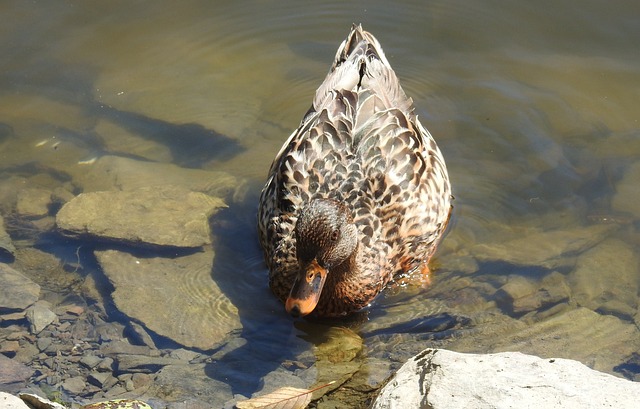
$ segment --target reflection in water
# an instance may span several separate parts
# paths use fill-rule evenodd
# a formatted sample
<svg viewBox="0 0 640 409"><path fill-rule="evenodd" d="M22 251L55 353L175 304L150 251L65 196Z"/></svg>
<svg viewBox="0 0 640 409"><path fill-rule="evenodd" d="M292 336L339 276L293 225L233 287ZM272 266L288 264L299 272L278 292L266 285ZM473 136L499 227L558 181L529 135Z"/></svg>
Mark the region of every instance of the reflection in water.
<svg viewBox="0 0 640 409"><path fill-rule="evenodd" d="M35 371L27 383L61 391L66 399L86 402L114 396L141 396L158 401L203 401L218 407L235 397L287 386L309 387L325 376L354 375L326 400L337 399L347 390L372 391L404 360L426 347L445 347L460 351L486 352L512 350L577 359L597 369L638 380L639 337L637 325L640 260L638 197L640 139L637 90L639 86L637 42L640 26L627 16L638 16L638 2L582 2L579 8L569 2L446 1L360 2L191 2L129 3L118 2L2 4L0 80L0 212L17 252L2 260L42 286L40 299L49 302L59 321L39 335L30 334L26 320L0 308L0 343L8 359L20 360ZM451 228L436 256L431 287L425 290L411 285L389 287L363 314L341 322L292 321L269 290L255 229L256 198L272 159L304 112L339 42L356 21L379 37L400 79L445 155L456 197ZM225 197L230 207L212 220L215 256L211 276L237 310L241 330L229 334L210 351L182 351L175 342L152 332L114 308L111 284L96 262L93 250L108 246L93 240L71 240L55 233L55 212L81 191L122 188L122 182L104 178L123 170L77 163L110 154L110 163L170 164L232 174L233 191ZM113 377L101 388L85 380L75 390L68 371L90 372L73 359L92 354L106 360L101 370ZM341 373L329 374L331 354L343 353ZM161 349L140 345L147 336ZM79 341L76 349L55 334ZM153 250L149 256L180 257ZM112 353L114 344L132 349Z"/></svg>

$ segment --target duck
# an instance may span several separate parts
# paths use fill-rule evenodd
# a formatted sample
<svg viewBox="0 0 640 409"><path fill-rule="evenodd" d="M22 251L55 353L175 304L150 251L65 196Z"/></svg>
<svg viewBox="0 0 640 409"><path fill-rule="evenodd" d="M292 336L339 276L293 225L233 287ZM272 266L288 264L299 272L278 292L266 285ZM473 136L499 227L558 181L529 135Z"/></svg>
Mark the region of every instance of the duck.
<svg viewBox="0 0 640 409"><path fill-rule="evenodd" d="M258 213L258 236L269 272L269 286L291 316L327 318L346 316L367 308L384 288L399 277L429 273L428 264L444 234L452 209L451 187L445 161L433 137L418 119L412 99L405 94L377 39L355 23L337 51L331 68L315 94L311 106L275 157L260 195Z"/></svg>

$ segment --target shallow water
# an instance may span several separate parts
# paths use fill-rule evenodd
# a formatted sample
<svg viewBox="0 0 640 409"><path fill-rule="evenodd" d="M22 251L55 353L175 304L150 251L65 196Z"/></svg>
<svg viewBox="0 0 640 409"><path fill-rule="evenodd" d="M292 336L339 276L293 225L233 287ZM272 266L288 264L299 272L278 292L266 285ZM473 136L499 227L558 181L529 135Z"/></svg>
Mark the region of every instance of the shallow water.
<svg viewBox="0 0 640 409"><path fill-rule="evenodd" d="M634 2L466 1L282 2L256 1L199 1L138 3L124 2L5 2L0 8L0 114L0 209L17 248L37 248L79 268L56 281L33 274L29 277L42 285L53 305L89 296L70 282L94 280L108 321L127 324L131 317L117 311L92 250L104 245L63 238L44 222L28 230L14 219L17 195L24 188L54 189L63 185L73 194L104 189L85 176L98 158L108 155L228 173L243 181L227 199L229 208L213 220L215 259L211 276L236 309L241 325L208 351L194 349L211 357L205 369L206 378L230 387L211 403L220 406L234 397L291 384L306 387L360 370L350 382L373 389L404 360L426 347L444 347L462 351L487 352L511 350L577 359L594 368L638 380L640 273L637 192L640 143L639 4ZM456 197L451 227L433 262L433 284L425 290L418 282L388 288L368 311L344 323L293 322L270 293L254 226L258 195L273 157L304 114L352 22L360 22L378 38L423 122L435 137L445 157ZM323 353L344 348L341 340L355 340L357 357L335 374ZM180 345L152 332L159 347L171 350ZM86 401L92 398L65 392L69 400ZM221 308L221 317L232 313Z"/></svg>

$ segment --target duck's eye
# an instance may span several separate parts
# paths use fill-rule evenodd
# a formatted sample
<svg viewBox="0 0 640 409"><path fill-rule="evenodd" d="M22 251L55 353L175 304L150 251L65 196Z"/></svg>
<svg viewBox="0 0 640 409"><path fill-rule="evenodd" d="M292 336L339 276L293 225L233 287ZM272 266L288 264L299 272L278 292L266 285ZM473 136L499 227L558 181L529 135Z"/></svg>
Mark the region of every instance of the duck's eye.
<svg viewBox="0 0 640 409"><path fill-rule="evenodd" d="M330 237L331 241L335 242L336 241L339 239L340 235L340 231L338 230L333 230Z"/></svg>

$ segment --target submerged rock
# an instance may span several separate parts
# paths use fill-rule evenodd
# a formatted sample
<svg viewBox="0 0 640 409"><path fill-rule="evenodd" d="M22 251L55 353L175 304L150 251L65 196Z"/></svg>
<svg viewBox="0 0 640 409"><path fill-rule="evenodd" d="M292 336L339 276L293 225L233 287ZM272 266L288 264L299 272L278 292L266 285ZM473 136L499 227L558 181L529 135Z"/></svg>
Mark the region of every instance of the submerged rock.
<svg viewBox="0 0 640 409"><path fill-rule="evenodd" d="M636 162L628 169L623 178L616 186L616 192L612 199L611 205L614 210L620 212L632 214L635 218L640 218L640 210L637 203L640 201L640 189L637 188L640 183L640 162Z"/></svg>
<svg viewBox="0 0 640 409"><path fill-rule="evenodd" d="M210 230L208 221L210 216L226 206L222 200L197 192L193 192L178 186L145 187L128 191L112 191L84 193L64 205L57 215L56 222L59 229L64 233L70 235L88 235L98 238L122 241L134 244L143 243L162 246L185 247L197 247L211 243Z"/></svg>
<svg viewBox="0 0 640 409"><path fill-rule="evenodd" d="M13 311L20 310L24 310L33 304L38 300L40 292L40 286L19 272L10 267L4 263L0 263L0 290L0 311L5 310Z"/></svg>
<svg viewBox="0 0 640 409"><path fill-rule="evenodd" d="M36 188L27 188L19 191L17 197L16 212L23 217L28 218L41 218L47 216L49 213L49 208L52 202L52 192L44 189Z"/></svg>
<svg viewBox="0 0 640 409"><path fill-rule="evenodd" d="M173 164L143 161L116 156L103 156L94 163L82 168L80 172L74 176L74 182L81 186L84 192L89 192L115 190L132 190L144 187L173 185L180 186L192 191L201 192L214 197L227 197L235 190L239 183L238 179L226 172L184 168L177 166Z"/></svg>
<svg viewBox="0 0 640 409"><path fill-rule="evenodd" d="M493 336L494 340L491 350L496 351L518 351L548 357L559 356L579 360L587 364L594 369L613 373L615 368L625 357L629 356L640 349L640 333L634 324L609 315L602 315L585 308L577 308L555 315L549 318L529 325L519 330L498 337L494 334L487 334L488 338ZM476 340L470 339L465 342L474 344Z"/></svg>
<svg viewBox="0 0 640 409"><path fill-rule="evenodd" d="M569 288L565 282L563 275L557 272L554 272L547 275L539 281L527 278L520 275L510 275L507 282L498 290L496 295L498 304L508 311L510 314L519 315L532 311L549 308L552 305L567 301L571 294Z"/></svg>
<svg viewBox="0 0 640 409"><path fill-rule="evenodd" d="M40 300L28 309L26 313L26 316L30 324L30 329L33 334L38 334L45 328L50 324L54 322L57 318L56 314L50 310L51 306L47 301Z"/></svg>
<svg viewBox="0 0 640 409"><path fill-rule="evenodd" d="M595 371L576 361L561 359L545 359L516 352L511 352L486 355L457 353L445 350L427 349L405 363L381 391L373 404L374 409L421 407L436 409L445 408L558 408L599 408L637 408L637 398L640 394L640 384Z"/></svg>
<svg viewBox="0 0 640 409"><path fill-rule="evenodd" d="M223 293L211 277L214 254L209 251L172 259L166 258L140 258L124 252L111 250L95 252L98 260L105 274L114 287L113 298L117 308L125 314L139 321L147 328L184 346L207 350L212 348L218 343L232 330L241 328L237 309Z"/></svg>
<svg viewBox="0 0 640 409"><path fill-rule="evenodd" d="M15 257L15 253L16 249L9 235L6 231L4 225L4 220L2 216L0 216L0 257L4 253L8 254L13 257Z"/></svg>
<svg viewBox="0 0 640 409"><path fill-rule="evenodd" d="M551 268L556 267L559 263L566 262L566 255L579 253L588 249L603 240L616 227L611 225L593 225L584 227L569 228L547 231L548 230L532 229L521 233L521 237L500 243L478 244L469 250L481 261L499 261L517 265L530 265Z"/></svg>
<svg viewBox="0 0 640 409"><path fill-rule="evenodd" d="M8 358L1 354L0 355L0 384L3 388L7 385L14 384L20 385L34 373L34 370L23 364L12 359Z"/></svg>
<svg viewBox="0 0 640 409"><path fill-rule="evenodd" d="M640 258L633 247L621 240L615 239L608 239L578 257L575 270L570 274L569 279L572 286L575 301L580 305L596 311L627 318L633 317L638 307L638 293L640 285L638 278L638 272L640 268Z"/></svg>

